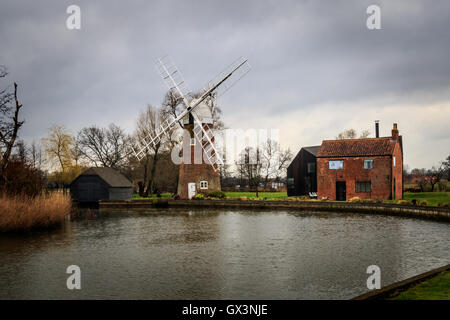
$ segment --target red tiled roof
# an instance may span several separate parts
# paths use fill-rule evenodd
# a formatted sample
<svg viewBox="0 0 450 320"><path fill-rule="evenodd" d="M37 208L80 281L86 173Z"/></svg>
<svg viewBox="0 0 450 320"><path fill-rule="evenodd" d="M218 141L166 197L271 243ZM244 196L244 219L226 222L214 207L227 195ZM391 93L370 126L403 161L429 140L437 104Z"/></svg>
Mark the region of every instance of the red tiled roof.
<svg viewBox="0 0 450 320"><path fill-rule="evenodd" d="M389 137L383 137L381 138L348 139L338 140L324 140L318 153L317 152L317 157L332 157L355 156L375 156L392 155L396 141Z"/></svg>

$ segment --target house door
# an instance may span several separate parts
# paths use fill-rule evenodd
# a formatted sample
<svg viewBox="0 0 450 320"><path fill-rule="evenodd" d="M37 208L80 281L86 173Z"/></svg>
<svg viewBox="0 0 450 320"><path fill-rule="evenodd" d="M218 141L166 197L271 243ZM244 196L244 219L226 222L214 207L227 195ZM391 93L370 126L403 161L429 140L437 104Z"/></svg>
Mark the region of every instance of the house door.
<svg viewBox="0 0 450 320"><path fill-rule="evenodd" d="M336 200L341 201L345 201L346 199L346 184L345 180L344 182L339 181L337 182L336 183Z"/></svg>
<svg viewBox="0 0 450 320"><path fill-rule="evenodd" d="M196 188L195 183L188 183L188 198L190 199L195 196L196 192Z"/></svg>

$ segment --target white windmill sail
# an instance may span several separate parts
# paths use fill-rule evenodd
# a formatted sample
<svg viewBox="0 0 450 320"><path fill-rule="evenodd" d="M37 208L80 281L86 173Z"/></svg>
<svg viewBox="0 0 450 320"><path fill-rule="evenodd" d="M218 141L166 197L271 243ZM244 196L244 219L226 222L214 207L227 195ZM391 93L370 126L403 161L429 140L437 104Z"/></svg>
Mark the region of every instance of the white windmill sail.
<svg viewBox="0 0 450 320"><path fill-rule="evenodd" d="M237 82L249 72L251 68L247 60L243 57L240 57L237 59L221 72L212 79L204 86L204 90L206 91L213 87L228 75L231 74L226 81L221 84L214 92L216 95L216 97L220 97L232 87ZM236 70L235 71L231 73L232 70Z"/></svg>
<svg viewBox="0 0 450 320"><path fill-rule="evenodd" d="M209 81L203 94L197 99L189 100L190 91L182 75L167 55L165 57L158 59L156 64L158 71L168 87L182 98L186 108L175 118L170 118L163 122L155 136L148 136L142 144L137 144L137 151L133 148L134 155L140 160L145 154L145 151L151 146L159 142L162 136L166 132L187 114L190 112L194 119L194 133L196 140L200 142L205 156L208 163L217 171L223 162L221 155L215 146L213 140L213 133L209 125L203 124L194 111L194 109L204 101L209 96L213 94L221 95L234 85L239 79L249 72L250 67L246 59L242 58L237 59L226 69L211 81ZM224 89L219 91L219 87Z"/></svg>

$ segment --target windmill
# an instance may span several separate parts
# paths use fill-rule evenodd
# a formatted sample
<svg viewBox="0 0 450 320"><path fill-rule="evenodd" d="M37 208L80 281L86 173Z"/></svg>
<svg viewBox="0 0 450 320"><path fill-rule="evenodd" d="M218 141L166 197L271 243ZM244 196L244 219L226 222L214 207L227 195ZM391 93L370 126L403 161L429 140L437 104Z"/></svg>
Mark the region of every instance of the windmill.
<svg viewBox="0 0 450 320"><path fill-rule="evenodd" d="M176 117L170 116L162 123L154 136L149 135L133 148L133 153L139 160L145 156L146 150L159 142L164 134L168 133L172 127L181 122L191 135L191 155L194 155L194 146L198 143L202 149L201 161L191 161L187 163L181 162L180 167L178 186L178 193L181 198L192 198L198 190L202 192L208 192L220 190L219 166L223 164L223 157L214 143L213 124L211 111L205 100L209 98L213 99L224 94L239 80L251 70L247 60L241 57L236 60L212 80L206 84L201 95L197 98L191 98L191 92L182 75L169 57L165 56L156 60L157 70L169 89L182 99L185 109L179 113Z"/></svg>

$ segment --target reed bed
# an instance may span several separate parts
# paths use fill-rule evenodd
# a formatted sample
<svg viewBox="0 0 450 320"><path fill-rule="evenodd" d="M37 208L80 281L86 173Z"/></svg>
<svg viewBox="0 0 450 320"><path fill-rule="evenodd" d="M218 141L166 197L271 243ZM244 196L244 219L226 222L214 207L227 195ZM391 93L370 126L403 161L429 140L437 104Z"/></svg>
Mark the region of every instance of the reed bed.
<svg viewBox="0 0 450 320"><path fill-rule="evenodd" d="M7 196L0 197L0 232L23 231L27 231L33 229L42 229L54 227L62 224L71 210L71 200L69 195L54 192L47 195L43 195L32 198L24 196L7 197Z"/></svg>

